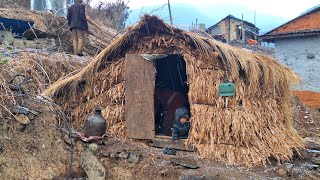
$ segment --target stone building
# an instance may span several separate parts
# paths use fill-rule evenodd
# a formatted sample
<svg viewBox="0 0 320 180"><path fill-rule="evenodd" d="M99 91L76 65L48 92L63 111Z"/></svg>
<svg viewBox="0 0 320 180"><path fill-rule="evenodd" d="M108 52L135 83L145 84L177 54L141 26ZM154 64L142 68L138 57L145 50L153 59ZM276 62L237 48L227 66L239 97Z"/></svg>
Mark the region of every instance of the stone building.
<svg viewBox="0 0 320 180"><path fill-rule="evenodd" d="M254 24L244 20L237 18L233 15L229 15L227 16L217 23L208 28L207 31L210 35L216 39L220 40L224 40L228 42L231 41L245 41L245 43L248 39L252 39L256 40L258 36L259 32L259 28L257 28Z"/></svg>
<svg viewBox="0 0 320 180"><path fill-rule="evenodd" d="M275 56L284 64L285 64L291 68L297 73L299 74L302 79L301 87L296 88L303 90L308 90L320 92L320 5L319 5L306 12L284 24L268 32L260 37L261 41L275 43Z"/></svg>

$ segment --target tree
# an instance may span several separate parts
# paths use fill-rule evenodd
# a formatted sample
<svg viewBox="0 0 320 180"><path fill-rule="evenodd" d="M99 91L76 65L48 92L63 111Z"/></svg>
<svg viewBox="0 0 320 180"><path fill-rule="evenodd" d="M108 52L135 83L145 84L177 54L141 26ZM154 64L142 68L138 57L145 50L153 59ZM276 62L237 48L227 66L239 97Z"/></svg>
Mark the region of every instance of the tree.
<svg viewBox="0 0 320 180"><path fill-rule="evenodd" d="M11 8L15 7L24 8L28 8L29 10L30 6L31 0L0 0L0 7L5 8Z"/></svg>
<svg viewBox="0 0 320 180"><path fill-rule="evenodd" d="M119 31L123 29L124 28L126 24L125 23L130 14L129 8L127 5L129 1L121 0L117 0L112 2L101 1L99 2L97 7L93 8L89 14L95 18L96 18L108 25L112 25L111 26Z"/></svg>

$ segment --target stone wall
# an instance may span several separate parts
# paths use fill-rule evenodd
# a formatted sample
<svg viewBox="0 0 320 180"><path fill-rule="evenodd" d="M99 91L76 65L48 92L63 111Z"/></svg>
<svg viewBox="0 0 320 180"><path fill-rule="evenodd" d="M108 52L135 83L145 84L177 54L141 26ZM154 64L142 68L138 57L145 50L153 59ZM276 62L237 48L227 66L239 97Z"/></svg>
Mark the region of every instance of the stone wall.
<svg viewBox="0 0 320 180"><path fill-rule="evenodd" d="M291 68L302 78L302 82L301 86L294 88L301 90L308 90L313 91L320 92L320 36L311 36L309 37L296 37L281 39L275 41L275 56L284 64Z"/></svg>
<svg viewBox="0 0 320 180"><path fill-rule="evenodd" d="M220 24L216 26L209 30L208 34L209 32L209 34L215 36L213 35L217 35L221 34L220 25Z"/></svg>

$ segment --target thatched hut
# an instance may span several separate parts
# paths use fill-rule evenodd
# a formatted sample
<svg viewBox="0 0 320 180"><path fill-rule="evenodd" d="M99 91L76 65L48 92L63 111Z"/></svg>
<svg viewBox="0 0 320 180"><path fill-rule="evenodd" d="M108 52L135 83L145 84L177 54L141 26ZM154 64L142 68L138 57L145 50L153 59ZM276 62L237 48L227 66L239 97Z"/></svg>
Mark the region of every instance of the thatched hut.
<svg viewBox="0 0 320 180"><path fill-rule="evenodd" d="M42 94L50 96L58 103L71 118L75 126L80 127L96 105L104 107L103 115L107 119L108 131L111 135L116 137L146 139L154 137L154 99L153 99L157 73L168 74L178 71L186 74L179 82L171 78L172 84L181 84L180 81L186 80L188 87L184 89L189 103L191 115L191 128L187 142L194 146L201 155L210 158L235 164L240 164L249 166L268 163L271 157L281 161L289 160L292 156L294 150L303 147L303 142L291 125L292 115L292 107L289 89L291 84L299 81L297 75L288 68L281 65L270 57L239 49L171 26L154 16L145 15L141 21L128 29L124 35L116 40L99 54L91 63L76 74L65 78L55 83ZM226 73L229 80L236 84L236 95L232 97L219 97L218 87ZM165 70L158 69L158 64L164 61L160 59L166 59L167 66ZM181 67L182 71L170 68L170 67ZM165 58L160 55L170 55Z"/></svg>

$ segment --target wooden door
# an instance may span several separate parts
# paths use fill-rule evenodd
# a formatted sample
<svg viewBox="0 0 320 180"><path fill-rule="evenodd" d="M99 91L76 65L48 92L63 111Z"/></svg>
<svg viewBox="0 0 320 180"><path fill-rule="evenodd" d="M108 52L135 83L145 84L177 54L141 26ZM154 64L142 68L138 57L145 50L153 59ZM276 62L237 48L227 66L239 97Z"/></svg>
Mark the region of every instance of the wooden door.
<svg viewBox="0 0 320 180"><path fill-rule="evenodd" d="M154 139L155 133L154 106L154 99L155 77L155 67L153 62L146 60L141 56L137 54L127 54L125 60L125 115L127 130L129 138L136 139Z"/></svg>

